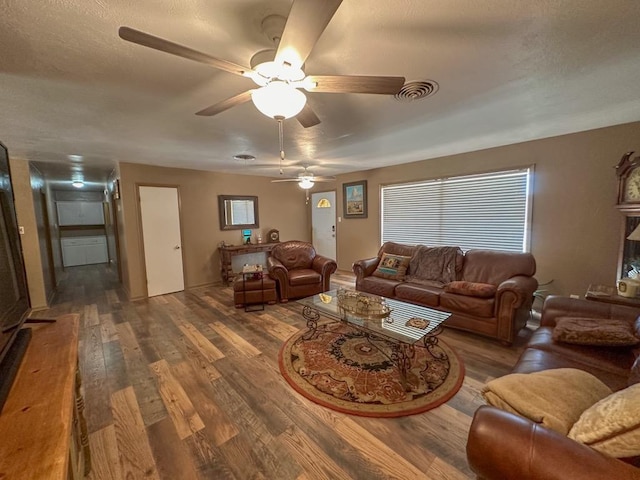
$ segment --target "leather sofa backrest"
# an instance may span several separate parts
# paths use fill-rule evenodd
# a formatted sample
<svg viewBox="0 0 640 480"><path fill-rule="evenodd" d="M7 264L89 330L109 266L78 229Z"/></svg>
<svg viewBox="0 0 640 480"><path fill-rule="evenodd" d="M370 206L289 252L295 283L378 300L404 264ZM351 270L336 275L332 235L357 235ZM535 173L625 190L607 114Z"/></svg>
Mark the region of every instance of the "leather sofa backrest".
<svg viewBox="0 0 640 480"><path fill-rule="evenodd" d="M527 276L531 277L536 273L536 265L534 257L529 253L522 253L486 250L479 250L470 250L466 252L462 274L462 280L472 282L486 283L490 284L497 285L508 279L518 275Z"/></svg>
<svg viewBox="0 0 640 480"><path fill-rule="evenodd" d="M408 245L391 242L385 242L380 248L378 253L378 257L381 258L383 253L387 253L397 255L407 256L411 257L415 249L415 246Z"/></svg>
<svg viewBox="0 0 640 480"><path fill-rule="evenodd" d="M304 269L311 269L313 260L316 256L316 251L311 243L299 241L288 241L279 244L274 247L271 252L271 255L282 263L287 270Z"/></svg>

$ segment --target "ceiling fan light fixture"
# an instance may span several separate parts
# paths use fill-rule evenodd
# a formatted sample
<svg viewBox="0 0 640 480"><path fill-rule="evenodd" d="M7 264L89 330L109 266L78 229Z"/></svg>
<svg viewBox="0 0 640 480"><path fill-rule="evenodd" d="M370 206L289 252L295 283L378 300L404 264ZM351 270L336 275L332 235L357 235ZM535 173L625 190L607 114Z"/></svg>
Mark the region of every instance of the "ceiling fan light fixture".
<svg viewBox="0 0 640 480"><path fill-rule="evenodd" d="M84 182L80 180L75 180L72 182L72 186L76 188L80 188L84 187Z"/></svg>
<svg viewBox="0 0 640 480"><path fill-rule="evenodd" d="M253 103L260 112L271 118L282 117L286 119L296 116L302 110L306 103L306 97L303 92L291 86L285 82L276 80L263 87L254 90L251 95Z"/></svg>
<svg viewBox="0 0 640 480"><path fill-rule="evenodd" d="M301 178L298 184L301 188L306 190L312 188L314 185L314 181L310 178L309 178L303 177L305 178Z"/></svg>
<svg viewBox="0 0 640 480"><path fill-rule="evenodd" d="M262 77L254 81L260 85L266 85L270 79L276 79L284 81L300 81L305 78L305 74L300 68L296 68L287 63L283 64L272 61L268 61L259 64L253 69L259 74L258 77Z"/></svg>

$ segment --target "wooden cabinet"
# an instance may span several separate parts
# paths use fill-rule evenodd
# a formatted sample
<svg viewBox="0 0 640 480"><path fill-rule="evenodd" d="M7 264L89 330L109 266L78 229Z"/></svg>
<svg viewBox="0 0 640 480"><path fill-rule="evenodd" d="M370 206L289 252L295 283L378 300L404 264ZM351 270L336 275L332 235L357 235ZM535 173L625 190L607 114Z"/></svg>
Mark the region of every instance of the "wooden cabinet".
<svg viewBox="0 0 640 480"><path fill-rule="evenodd" d="M82 202L58 201L56 205L58 214L58 222L60 226L98 225L104 225L103 203L99 202Z"/></svg>
<svg viewBox="0 0 640 480"><path fill-rule="evenodd" d="M64 267L101 263L108 263L108 254L106 242L106 237L102 236L89 236L85 237L70 237L61 239L63 262Z"/></svg>
<svg viewBox="0 0 640 480"><path fill-rule="evenodd" d="M19 480L25 479L80 480L90 471L90 457L86 424L83 413L84 405L81 393L79 372L77 367L79 315L70 314L59 317L55 323L40 326L35 329L0 417L0 478Z"/></svg>

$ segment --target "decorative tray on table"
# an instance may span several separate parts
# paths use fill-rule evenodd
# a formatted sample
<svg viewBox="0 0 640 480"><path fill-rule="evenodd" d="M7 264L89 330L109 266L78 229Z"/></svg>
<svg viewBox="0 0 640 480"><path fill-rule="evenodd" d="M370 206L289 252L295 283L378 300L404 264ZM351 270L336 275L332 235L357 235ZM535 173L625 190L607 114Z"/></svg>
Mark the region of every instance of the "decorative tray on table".
<svg viewBox="0 0 640 480"><path fill-rule="evenodd" d="M339 289L337 293L338 307L344 312L366 319L383 319L389 317L392 309L385 303L383 298L377 296L367 295L360 292L349 290Z"/></svg>

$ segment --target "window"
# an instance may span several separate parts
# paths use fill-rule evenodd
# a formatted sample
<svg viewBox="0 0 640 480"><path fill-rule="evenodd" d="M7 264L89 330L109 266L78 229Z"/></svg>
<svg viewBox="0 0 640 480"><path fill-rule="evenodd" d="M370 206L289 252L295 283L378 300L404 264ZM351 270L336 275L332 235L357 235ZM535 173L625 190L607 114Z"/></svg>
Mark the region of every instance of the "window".
<svg viewBox="0 0 640 480"><path fill-rule="evenodd" d="M530 190L532 167L522 169L432 180L414 183L397 184L382 187L381 196L381 232L382 242L391 241L408 244L423 244L429 246L459 246L464 250L475 248L521 252L529 250L529 238L531 203Z"/></svg>

